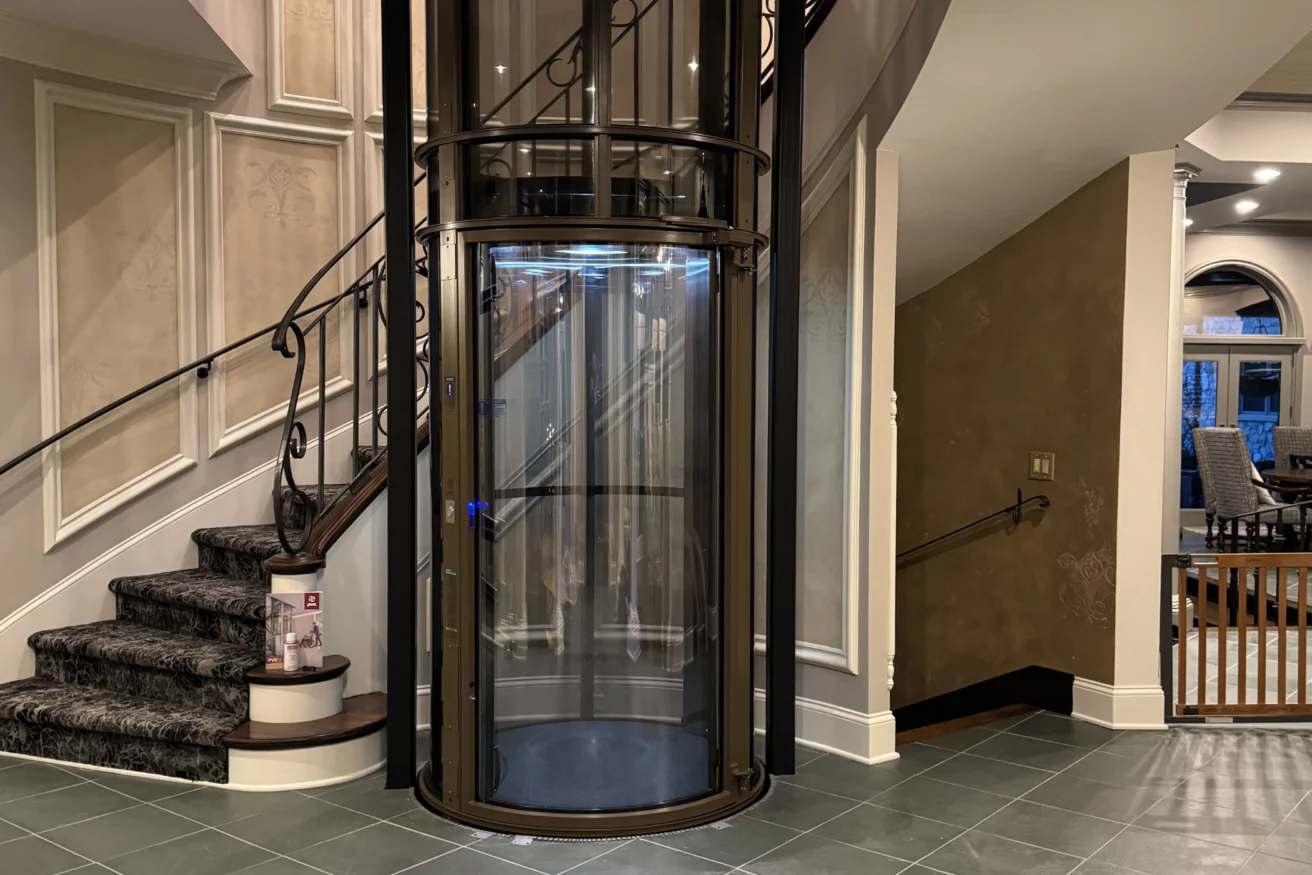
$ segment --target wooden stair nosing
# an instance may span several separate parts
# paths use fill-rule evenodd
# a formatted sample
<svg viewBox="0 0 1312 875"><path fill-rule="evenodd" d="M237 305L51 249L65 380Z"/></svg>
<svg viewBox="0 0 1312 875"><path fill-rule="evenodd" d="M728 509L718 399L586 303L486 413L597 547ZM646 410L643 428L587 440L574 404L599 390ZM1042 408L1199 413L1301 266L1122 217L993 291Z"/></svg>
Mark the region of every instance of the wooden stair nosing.
<svg viewBox="0 0 1312 875"><path fill-rule="evenodd" d="M249 669L245 674L246 683L255 685L278 686L292 686L325 682L339 677L350 668L350 660L342 655L329 655L324 657L323 667L316 669L303 668L299 671L290 672L284 671L281 667L271 668L266 664Z"/></svg>
<svg viewBox="0 0 1312 875"><path fill-rule="evenodd" d="M222 740L224 748L240 750L282 750L322 746L357 739L371 734L386 726L386 693L374 692L343 699L343 712L326 718L298 723L271 723L248 721L240 725Z"/></svg>

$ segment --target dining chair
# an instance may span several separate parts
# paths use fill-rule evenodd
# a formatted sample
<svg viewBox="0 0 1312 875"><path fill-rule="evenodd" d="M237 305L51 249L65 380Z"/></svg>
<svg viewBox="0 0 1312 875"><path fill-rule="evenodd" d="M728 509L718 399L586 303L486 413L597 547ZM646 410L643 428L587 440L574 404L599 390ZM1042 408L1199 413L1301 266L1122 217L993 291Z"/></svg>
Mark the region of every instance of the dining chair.
<svg viewBox="0 0 1312 875"><path fill-rule="evenodd" d="M1297 463L1312 457L1312 427L1276 426L1273 428L1274 454L1277 467L1286 467L1297 468L1306 466Z"/></svg>
<svg viewBox="0 0 1312 875"><path fill-rule="evenodd" d="M1242 543L1251 549L1272 548L1276 533L1290 527L1303 550L1307 546L1307 508L1312 502L1286 503L1271 495L1301 495L1301 489L1288 489L1264 483L1253 465L1243 432L1236 428L1195 428L1192 433L1199 460L1205 500L1213 506L1223 547L1228 535L1230 549L1238 551ZM1241 523L1245 532L1241 539Z"/></svg>

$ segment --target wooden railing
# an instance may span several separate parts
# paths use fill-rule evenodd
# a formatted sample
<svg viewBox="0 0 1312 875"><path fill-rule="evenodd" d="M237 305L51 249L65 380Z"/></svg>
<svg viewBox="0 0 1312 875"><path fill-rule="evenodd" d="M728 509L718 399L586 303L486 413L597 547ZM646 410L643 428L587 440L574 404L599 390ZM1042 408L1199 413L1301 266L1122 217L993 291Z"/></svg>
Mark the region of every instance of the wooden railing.
<svg viewBox="0 0 1312 875"><path fill-rule="evenodd" d="M1164 628L1174 627L1177 632L1171 645L1171 666L1163 659L1163 683L1176 687L1168 699L1168 717L1283 717L1312 714L1308 699L1308 576L1312 561L1311 553L1185 555L1168 564L1164 600Z"/></svg>

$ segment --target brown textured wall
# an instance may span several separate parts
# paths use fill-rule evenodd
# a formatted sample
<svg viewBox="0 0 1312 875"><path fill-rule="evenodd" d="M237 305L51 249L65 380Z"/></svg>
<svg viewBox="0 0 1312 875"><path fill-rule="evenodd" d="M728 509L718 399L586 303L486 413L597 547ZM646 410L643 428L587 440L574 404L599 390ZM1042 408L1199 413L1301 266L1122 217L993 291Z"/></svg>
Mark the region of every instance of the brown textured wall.
<svg viewBox="0 0 1312 875"><path fill-rule="evenodd" d="M896 708L1033 664L1111 683L1114 657L1114 572L1128 162L1122 162L1078 191L1023 230L936 287L896 308L895 381L899 407L897 528L899 552L1002 507L1014 498L1016 487L1051 496L1050 510L1029 512L1020 526L991 525L906 560L897 568ZM1029 450L1056 452L1056 482L1040 483L1025 479Z"/></svg>

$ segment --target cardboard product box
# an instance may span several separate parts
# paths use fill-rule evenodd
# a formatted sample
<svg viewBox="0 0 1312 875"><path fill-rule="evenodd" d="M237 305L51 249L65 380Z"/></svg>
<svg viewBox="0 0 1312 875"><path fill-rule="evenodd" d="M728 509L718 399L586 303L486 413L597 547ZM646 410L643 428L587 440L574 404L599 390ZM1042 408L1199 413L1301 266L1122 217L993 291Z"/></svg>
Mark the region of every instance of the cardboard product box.
<svg viewBox="0 0 1312 875"><path fill-rule="evenodd" d="M319 591L300 593L269 593L266 598L266 634L265 657L267 665L282 665L285 638L288 632L295 632L300 642L300 665L302 669L322 667L324 654L323 635L324 624L323 593Z"/></svg>

